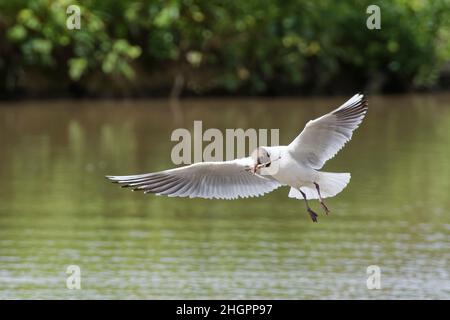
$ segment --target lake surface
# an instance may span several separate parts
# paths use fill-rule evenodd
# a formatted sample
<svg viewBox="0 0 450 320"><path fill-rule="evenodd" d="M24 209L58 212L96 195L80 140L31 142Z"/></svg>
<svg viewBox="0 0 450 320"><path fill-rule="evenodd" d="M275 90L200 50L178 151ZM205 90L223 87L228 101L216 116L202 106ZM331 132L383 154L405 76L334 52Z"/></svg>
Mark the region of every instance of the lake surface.
<svg viewBox="0 0 450 320"><path fill-rule="evenodd" d="M307 120L326 113L349 97L310 99L216 99L183 101L177 118L166 101L112 102L85 101L81 102L52 101L48 102L2 103L0 109L0 299L53 299L175 299L223 298L228 299L342 299L346 298L377 299L450 299L450 94L417 96L370 97L368 116L351 141L323 170L334 172L352 172L352 181L342 193L326 202L332 213L326 217L317 202L310 202L319 215L319 224L312 223L302 201L287 198L289 188L281 188L265 197L232 201L157 197L130 192L106 181L103 176L141 173L173 167L170 154L175 142L170 141L171 132L178 127L193 128L193 120L203 120L203 128L280 128L280 143L289 143L302 129ZM69 290L66 286L68 265L78 265L81 271L81 290ZM369 290L366 284L370 264L381 268L381 290Z"/></svg>

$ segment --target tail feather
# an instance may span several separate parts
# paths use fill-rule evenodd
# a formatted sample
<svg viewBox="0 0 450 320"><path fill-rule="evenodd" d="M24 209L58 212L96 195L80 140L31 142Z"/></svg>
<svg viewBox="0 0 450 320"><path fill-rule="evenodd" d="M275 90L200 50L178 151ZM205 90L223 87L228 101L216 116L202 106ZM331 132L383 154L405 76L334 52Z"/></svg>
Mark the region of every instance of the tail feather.
<svg viewBox="0 0 450 320"><path fill-rule="evenodd" d="M320 190L322 198L326 198L335 196L339 193L346 187L349 182L351 177L350 173L337 173L319 172L318 180L315 182L320 186ZM307 199L318 199L318 194L315 187L312 183L310 186L301 186L301 191L305 193ZM299 191L295 188L291 188L288 196L291 198L303 199L303 197Z"/></svg>

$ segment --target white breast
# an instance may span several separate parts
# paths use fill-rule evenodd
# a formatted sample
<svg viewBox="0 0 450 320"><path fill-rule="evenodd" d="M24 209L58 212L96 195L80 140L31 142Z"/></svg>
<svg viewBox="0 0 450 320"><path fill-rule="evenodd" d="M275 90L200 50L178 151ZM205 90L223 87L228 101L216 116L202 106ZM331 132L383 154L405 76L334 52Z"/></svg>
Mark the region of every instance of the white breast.
<svg viewBox="0 0 450 320"><path fill-rule="evenodd" d="M279 159L278 161L274 161L269 168L263 168L260 174L265 175L269 174L283 184L298 188L298 187L311 185L316 179L317 173L314 169L307 167L292 157L289 152L286 151L285 147L276 147L279 149L274 152L279 152L279 156L274 159ZM273 152L275 150L270 150Z"/></svg>

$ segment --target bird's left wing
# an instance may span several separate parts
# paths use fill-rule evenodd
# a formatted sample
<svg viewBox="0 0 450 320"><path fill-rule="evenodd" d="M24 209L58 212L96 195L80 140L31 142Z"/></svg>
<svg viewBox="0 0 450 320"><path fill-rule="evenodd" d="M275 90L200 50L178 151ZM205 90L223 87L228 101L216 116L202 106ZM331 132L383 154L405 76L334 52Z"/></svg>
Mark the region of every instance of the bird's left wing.
<svg viewBox="0 0 450 320"><path fill-rule="evenodd" d="M308 122L303 130L291 143L288 147L288 151L292 154L295 159L315 169L321 169L326 161L333 157L351 138L354 131L362 121L367 111L367 102L362 94L356 94L341 106L333 111L317 119Z"/></svg>
<svg viewBox="0 0 450 320"><path fill-rule="evenodd" d="M260 196L274 190L282 185L270 176L261 176L253 174L248 170L253 163L252 159L249 157L225 162L202 162L183 167L158 172L139 175L127 176L107 176L107 178L126 187L130 187L134 190L146 193L151 193L176 197L182 197L214 199L234 199Z"/></svg>

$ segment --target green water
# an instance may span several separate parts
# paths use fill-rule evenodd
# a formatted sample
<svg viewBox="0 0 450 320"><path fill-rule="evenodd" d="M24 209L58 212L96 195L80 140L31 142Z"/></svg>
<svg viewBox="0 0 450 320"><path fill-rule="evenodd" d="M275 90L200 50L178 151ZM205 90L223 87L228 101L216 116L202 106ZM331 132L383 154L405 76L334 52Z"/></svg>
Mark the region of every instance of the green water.
<svg viewBox="0 0 450 320"><path fill-rule="evenodd" d="M348 97L319 99L240 100L236 99L187 101L180 105L182 124L176 123L171 109L165 101L115 102L50 102L2 103L0 109L0 298L77 299L243 298L286 299L364 298L450 298L450 95L371 97L368 117L349 144L323 168L327 171L352 172L352 180L343 193L326 201L333 213L324 216L317 203L312 204L320 215L318 224L312 223L301 201L287 198L288 188L282 188L261 198L232 201L168 198L130 192L109 183L102 177L106 174L133 174L172 167L170 152L175 143L170 141L171 130L180 127L192 128L194 120L203 120L203 128L280 128L280 143L289 143L303 127L306 121L328 111ZM81 290L66 289L67 265L78 265L81 269ZM381 290L368 290L366 269L370 264L381 267Z"/></svg>

